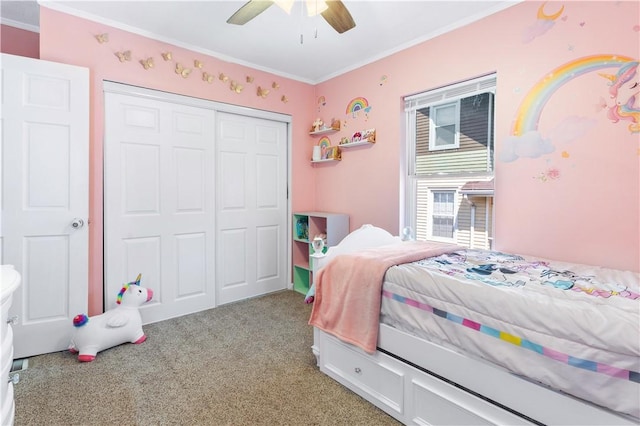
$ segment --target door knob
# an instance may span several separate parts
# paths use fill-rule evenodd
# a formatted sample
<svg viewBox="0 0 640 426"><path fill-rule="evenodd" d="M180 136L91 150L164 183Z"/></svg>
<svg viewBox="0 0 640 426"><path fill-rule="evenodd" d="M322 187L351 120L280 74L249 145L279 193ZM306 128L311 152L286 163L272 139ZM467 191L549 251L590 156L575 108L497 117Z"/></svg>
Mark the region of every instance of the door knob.
<svg viewBox="0 0 640 426"><path fill-rule="evenodd" d="M71 226L75 229L79 229L83 227L84 225L84 221L80 218L74 218L71 224Z"/></svg>

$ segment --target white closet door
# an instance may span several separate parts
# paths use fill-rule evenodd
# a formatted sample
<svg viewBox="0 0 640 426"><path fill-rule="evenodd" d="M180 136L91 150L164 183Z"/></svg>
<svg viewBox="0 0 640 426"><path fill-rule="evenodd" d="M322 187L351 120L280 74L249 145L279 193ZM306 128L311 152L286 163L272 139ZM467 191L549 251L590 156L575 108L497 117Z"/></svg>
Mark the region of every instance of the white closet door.
<svg viewBox="0 0 640 426"><path fill-rule="evenodd" d="M213 110L140 96L106 92L105 98L105 297L107 310L115 305L116 295L123 284L142 274L141 285L154 290L154 298L140 309L145 324L215 307L214 262L214 142L215 114Z"/></svg>
<svg viewBox="0 0 640 426"><path fill-rule="evenodd" d="M1 54L2 78L0 83L2 180L0 199L2 206L0 233L1 264L13 264L22 275L22 284L15 293L10 315L16 315L19 319L14 325L14 359L67 349L73 328L71 318L80 313L87 313L88 299L88 177L89 145L89 69L74 66Z"/></svg>
<svg viewBox="0 0 640 426"><path fill-rule="evenodd" d="M217 288L218 305L286 288L287 246L287 123L220 112L217 116L216 133L217 182L216 191L217 229L216 233L217 257Z"/></svg>

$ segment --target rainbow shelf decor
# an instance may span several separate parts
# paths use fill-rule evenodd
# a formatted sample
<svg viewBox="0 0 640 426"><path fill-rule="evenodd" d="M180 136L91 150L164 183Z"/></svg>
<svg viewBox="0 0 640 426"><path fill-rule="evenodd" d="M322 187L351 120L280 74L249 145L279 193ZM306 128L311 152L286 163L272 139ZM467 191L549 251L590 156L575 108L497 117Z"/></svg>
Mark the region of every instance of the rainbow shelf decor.
<svg viewBox="0 0 640 426"><path fill-rule="evenodd" d="M327 148L331 146L331 142L329 138L325 136L321 138L318 143L319 146Z"/></svg>
<svg viewBox="0 0 640 426"><path fill-rule="evenodd" d="M359 112L363 111L366 113L370 112L371 108L366 98L362 97L356 97L350 101L346 109L346 114L351 114L353 118L356 118Z"/></svg>

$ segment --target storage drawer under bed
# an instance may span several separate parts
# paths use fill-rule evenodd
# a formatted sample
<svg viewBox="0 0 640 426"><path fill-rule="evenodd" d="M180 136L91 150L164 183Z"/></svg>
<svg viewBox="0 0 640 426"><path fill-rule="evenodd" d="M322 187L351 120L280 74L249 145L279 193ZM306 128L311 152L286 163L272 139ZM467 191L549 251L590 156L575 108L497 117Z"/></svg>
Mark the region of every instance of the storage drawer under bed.
<svg viewBox="0 0 640 426"><path fill-rule="evenodd" d="M382 403L385 411L392 415L397 414L402 415L404 411L404 398L405 376L404 372L393 367L398 363L390 358L393 363L386 363L379 357L369 358L364 352L354 349L332 337L326 336L322 347L321 370L336 380L378 406ZM372 398L378 401L371 401Z"/></svg>
<svg viewBox="0 0 640 426"><path fill-rule="evenodd" d="M316 333L320 340L320 370L326 374L405 424L432 425L455 425L466 424L483 425L506 424L531 424L527 420L453 385L381 352L369 355L355 346L347 344L325 333Z"/></svg>

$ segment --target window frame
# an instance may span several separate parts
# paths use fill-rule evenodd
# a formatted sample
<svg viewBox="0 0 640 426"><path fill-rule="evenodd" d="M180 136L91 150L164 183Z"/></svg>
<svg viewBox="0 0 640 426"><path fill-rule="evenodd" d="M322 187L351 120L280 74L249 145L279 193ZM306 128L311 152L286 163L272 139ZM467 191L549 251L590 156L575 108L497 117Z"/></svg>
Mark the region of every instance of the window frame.
<svg viewBox="0 0 640 426"><path fill-rule="evenodd" d="M410 226L415 237L417 230L418 182L429 181L433 180L433 184L428 183L430 203L433 203L432 191L451 189L455 192L454 199L454 239L445 239L433 236L432 229L433 217L429 209L427 224L427 239L437 241L455 242L457 238L457 215L462 196L456 187L452 188L450 183L446 184L442 180L477 180L495 178L495 98L497 82L497 73L491 73L483 76L425 91L404 98L405 108L405 126L401 146L405 156L401 157L400 171L401 175L400 184L404 190L400 192L400 217L399 230ZM416 111L435 105L449 103L455 99L459 102L464 98L480 93L493 93L493 114L489 116L487 127L488 133L492 139L491 148L487 147L487 160L488 170L484 172L464 172L416 174ZM491 222L492 235L487 238L492 246L495 242L495 208L493 208ZM459 124L460 110L458 109L457 117L458 121L456 132L458 135L460 130ZM446 98L447 93L453 93L459 91L459 95ZM473 86L476 90L463 91ZM492 201L495 206L495 195Z"/></svg>

